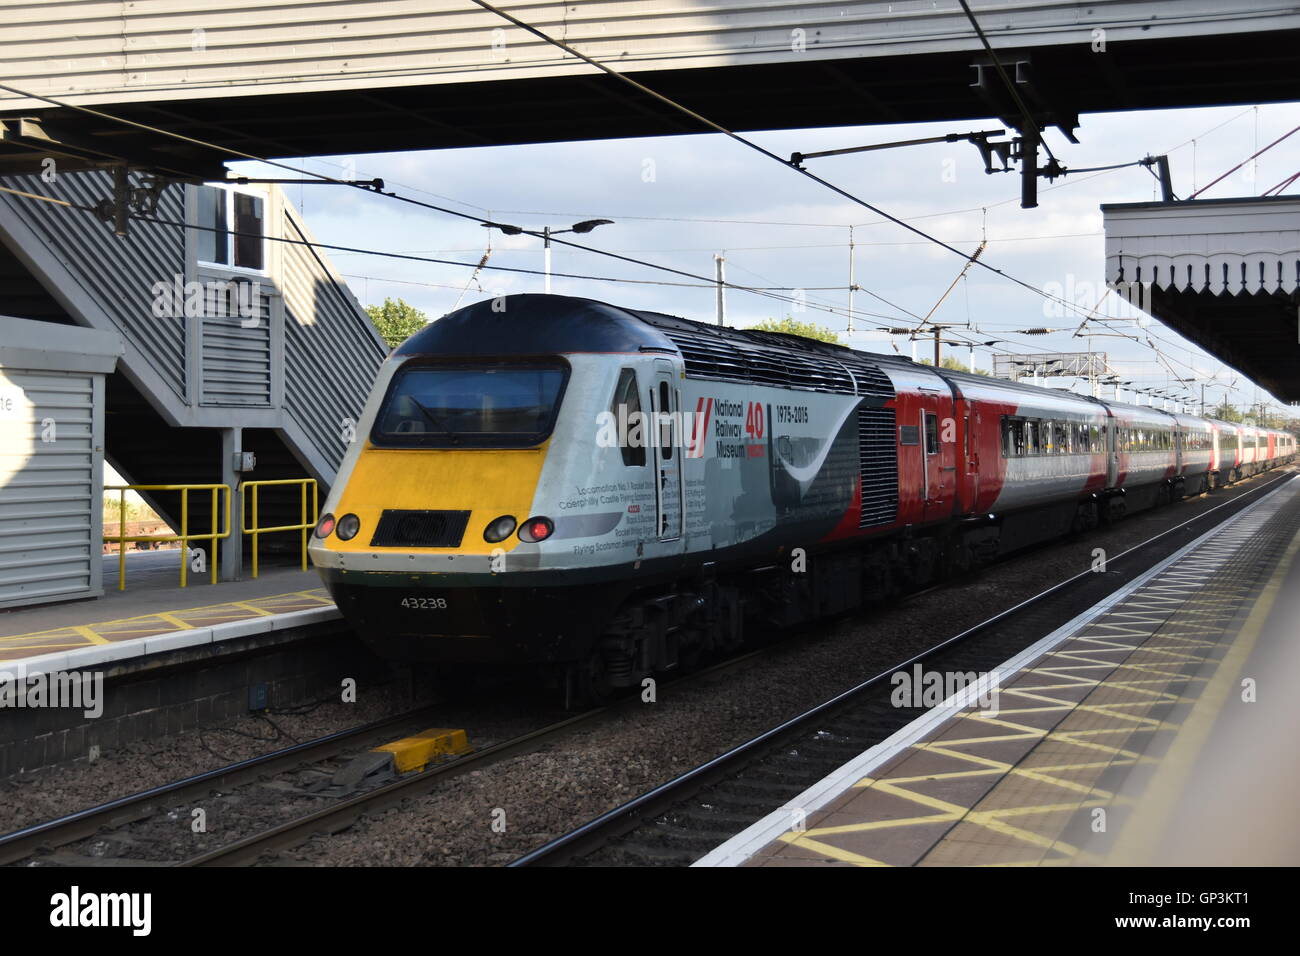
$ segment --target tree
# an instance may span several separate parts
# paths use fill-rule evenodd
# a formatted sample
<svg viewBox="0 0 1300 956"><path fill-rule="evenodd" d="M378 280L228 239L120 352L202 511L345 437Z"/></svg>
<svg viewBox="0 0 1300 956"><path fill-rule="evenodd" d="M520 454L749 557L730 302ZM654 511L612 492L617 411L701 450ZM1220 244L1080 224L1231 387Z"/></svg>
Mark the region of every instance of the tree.
<svg viewBox="0 0 1300 956"><path fill-rule="evenodd" d="M768 319L748 328L752 330L789 334L834 344L841 344L838 335L834 332L812 323L796 321L792 317L788 316L783 319Z"/></svg>
<svg viewBox="0 0 1300 956"><path fill-rule="evenodd" d="M1211 412L1210 416L1221 421L1236 423L1241 423L1245 417L1231 405L1226 400Z"/></svg>
<svg viewBox="0 0 1300 956"><path fill-rule="evenodd" d="M413 334L424 328L428 323L427 315L402 299L385 298L382 306L367 306L366 311L378 331L390 347L396 347Z"/></svg>
<svg viewBox="0 0 1300 956"><path fill-rule="evenodd" d="M971 373L971 368L959 360L949 356L944 356L941 361L941 368L963 372ZM991 373L985 370L976 368L974 374L991 377ZM919 364L933 365L933 361L926 359L921 359Z"/></svg>

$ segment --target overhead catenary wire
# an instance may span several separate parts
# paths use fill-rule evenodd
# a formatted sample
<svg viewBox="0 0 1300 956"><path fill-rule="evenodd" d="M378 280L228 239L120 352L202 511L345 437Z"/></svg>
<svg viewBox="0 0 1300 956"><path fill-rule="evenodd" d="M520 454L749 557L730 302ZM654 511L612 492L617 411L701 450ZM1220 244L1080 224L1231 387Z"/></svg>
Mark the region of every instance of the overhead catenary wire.
<svg viewBox="0 0 1300 956"><path fill-rule="evenodd" d="M778 154L702 115L686 106L553 37L543 31L484 0L471 0L477 5L519 28L543 40L627 85L713 130L801 175L848 200L964 259L970 258L959 249L808 170L791 164ZM980 267L1046 299L1053 300L1078 314L1077 306L982 260L977 263ZM579 249L589 248L576 243L565 243Z"/></svg>
<svg viewBox="0 0 1300 956"><path fill-rule="evenodd" d="M541 270L513 267L487 265L354 247L233 230L163 219L159 217L133 213L130 217L136 220L174 228L214 232L220 231L236 237L256 238L292 245L336 251L346 251L402 260L425 262L469 268L485 268L504 272L537 275L543 274ZM551 273L555 276L593 281L645 285L709 287L715 283L683 283L567 273ZM1 187L5 191L36 200L45 200L64 207L98 216L98 210L93 206ZM832 314L843 314L846 310L833 306L808 305L806 301L765 292L770 296L788 302L798 302L807 307ZM889 320L891 316L854 309L855 316ZM1122 333L1112 333L1140 344L1142 339ZM766 292L754 287L733 286L746 291ZM975 340L974 344L984 347L992 347L993 343ZM1194 367L1174 359L1194 372L1200 374ZM992 349L1014 355L1009 348ZM1159 349L1148 341L1147 346L1159 354ZM972 341L967 338L960 343L967 346ZM1012 343L1024 348L1031 347L1023 343ZM995 342L1012 342L1008 339L1000 339ZM907 312L912 318L920 318L913 313ZM962 330L953 330L954 334L962 334ZM1093 317L1092 321L1104 321Z"/></svg>
<svg viewBox="0 0 1300 956"><path fill-rule="evenodd" d="M333 251L345 251L401 260L412 261L474 269L482 269L526 275L544 275L543 270L435 258L298 239L232 230L164 219L141 214L132 214L131 219L174 228L224 233L236 237L256 238L280 243ZM716 286L715 282L705 281L686 283L612 276L600 276L576 273L550 272L555 277L624 284L702 288ZM753 293L790 304L805 300L779 294L784 291L799 291L800 287L786 286L772 289L728 283L729 288ZM864 317L886 319L893 317L883 314L859 310L857 314ZM95 213L95 208L71 203L73 208ZM671 270L684 276L703 280L703 277L679 270ZM813 306L820 311L839 312L843 310Z"/></svg>
<svg viewBox="0 0 1300 956"><path fill-rule="evenodd" d="M482 0L473 0L476 4L572 55L695 119L705 125L789 168L794 168L778 155L704 117L571 47ZM89 108L1 84L0 89L25 97L32 98L166 136L245 159L260 162L296 173L303 173L301 169L251 154ZM926 240L964 258L966 253L804 169L796 169L800 174L880 216L883 220L899 225ZM383 192L311 171L306 172L322 180L361 189L411 204L482 224L501 225L470 214L403 196L391 191ZM665 266L636 259L552 236L553 243L697 279L701 277ZM1047 299L1052 300L1075 312L1080 311L1075 305L985 262L979 262L980 267ZM724 282L724 287L750 292L757 290ZM521 233L540 238L544 235L537 230L520 229Z"/></svg>
<svg viewBox="0 0 1300 956"><path fill-rule="evenodd" d="M1195 198L1270 149L1300 130L1300 126L1296 126L1288 132L1256 152L1209 183L1191 194L1189 200Z"/></svg>
<svg viewBox="0 0 1300 956"><path fill-rule="evenodd" d="M19 95L39 99L57 106L69 108L112 121L116 120L128 125L235 156L301 174L305 172L324 181L357 188L402 202L489 226L498 227L502 224L482 217L421 201L392 192L373 189L369 186L341 180L314 171L306 170L234 149L123 118L39 94L30 93L8 85L0 84L0 89ZM631 257L567 240L535 230L521 228L518 232L538 238L548 238L550 242L633 264L663 271L717 286L717 282L706 277L668 266ZM723 282L723 287L779 299L772 291ZM472 264L447 262L451 264L472 267ZM339 247L347 251L362 251L348 247ZM534 270L513 269L508 271L529 272ZM797 285L782 288L797 289ZM873 313L861 314L874 317Z"/></svg>
<svg viewBox="0 0 1300 956"><path fill-rule="evenodd" d="M477 4L584 61L664 103L690 116L710 128L727 136L789 168L785 160L755 143L697 114L685 107L587 56L548 36L535 28L480 0L474 0ZM301 174L304 170L227 147L221 146L136 121L110 115L100 111L0 84L0 89L22 96L35 99L153 132L248 160L265 163L271 166ZM888 222L898 225L919 236L924 240L966 258L966 254L950 244L930 235L924 231L833 184L805 170L796 170L807 178L881 217L880 222L867 223L862 225L876 225ZM665 266L640 260L562 239L552 238L553 242L596 254L606 256L650 268L662 270L697 279L704 278ZM1050 301L1054 301L1077 314L1081 310L1074 304L1052 294L987 263L981 262L980 267L1020 286ZM399 195L392 192L379 193L397 200L476 222L487 222L483 218ZM726 287L776 298L782 298L764 290L728 283ZM640 281L608 277L595 277L564 273L564 277L626 282ZM372 190L344 182L308 169L306 173L322 180ZM505 271L539 275L538 270L518 269L507 267L488 267ZM974 207L970 210L956 210L949 213L939 213L913 218L921 219L989 208ZM1245 114L1248 110L1222 122L1203 135L1218 129ZM471 268L475 264L445 260L442 264ZM1083 182L1109 172L1107 167L1101 171L1076 182ZM374 251L339 246L333 248L361 253ZM543 234L534 230L520 229L523 233L537 237ZM395 257L438 262L420 257L399 255ZM1195 146L1195 138L1174 148L1178 149L1189 144ZM845 310L829 307L820 311L841 312ZM1067 181L1049 189L1063 188L1071 183ZM859 314L883 318L889 317L864 312ZM807 224L832 226L843 229L842 224ZM990 205L996 207L1015 200L1008 200ZM448 200L480 208L486 208L456 200ZM716 281L706 280L708 285L716 287ZM316 244L323 248L332 248L326 244ZM385 253L374 252L378 255L389 255ZM659 283L667 286L674 283Z"/></svg>

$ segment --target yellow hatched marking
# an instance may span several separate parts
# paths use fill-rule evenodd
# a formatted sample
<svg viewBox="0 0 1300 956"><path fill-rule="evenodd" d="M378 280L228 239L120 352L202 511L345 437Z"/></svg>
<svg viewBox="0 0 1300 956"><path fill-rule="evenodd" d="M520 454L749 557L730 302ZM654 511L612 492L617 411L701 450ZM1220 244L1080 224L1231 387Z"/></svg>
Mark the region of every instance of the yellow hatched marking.
<svg viewBox="0 0 1300 956"><path fill-rule="evenodd" d="M1290 572L1300 549L1300 537L1296 537L1287 548L1242 628L1183 724L1183 732L1175 738L1148 787L1143 800L1130 817L1110 857L1117 866L1149 861L1157 841L1168 824L1167 810L1174 802L1210 734L1217 716L1226 702L1237 677L1249 656L1274 606L1283 581Z"/></svg>
<svg viewBox="0 0 1300 956"><path fill-rule="evenodd" d="M888 867L890 864L835 846L821 842L804 834L796 834L788 833L782 835L781 839L785 842L815 851L838 861L850 863L865 867Z"/></svg>
<svg viewBox="0 0 1300 956"><path fill-rule="evenodd" d="M222 603L168 612L157 612L84 625L71 626L67 625L39 631L0 637L0 646L27 639L40 637L49 638L82 627L98 631L121 627L127 631L135 630L145 622L163 618L168 614L172 615L189 614L230 606L233 602ZM269 603L280 599L295 598L309 599L322 606L333 604L321 588L314 591L308 590L298 591L256 599L263 603ZM191 626L182 622L182 626L188 629Z"/></svg>
<svg viewBox="0 0 1300 956"><path fill-rule="evenodd" d="M102 645L110 643L108 640L92 630L90 626L75 625L70 628L91 643L95 645Z"/></svg>
<svg viewBox="0 0 1300 956"><path fill-rule="evenodd" d="M172 624L181 629L192 629L194 625L182 619L170 612L156 612L154 616L162 620Z"/></svg>
<svg viewBox="0 0 1300 956"><path fill-rule="evenodd" d="M274 612L265 609L246 602L231 602L230 606L238 607L263 616L274 616Z"/></svg>

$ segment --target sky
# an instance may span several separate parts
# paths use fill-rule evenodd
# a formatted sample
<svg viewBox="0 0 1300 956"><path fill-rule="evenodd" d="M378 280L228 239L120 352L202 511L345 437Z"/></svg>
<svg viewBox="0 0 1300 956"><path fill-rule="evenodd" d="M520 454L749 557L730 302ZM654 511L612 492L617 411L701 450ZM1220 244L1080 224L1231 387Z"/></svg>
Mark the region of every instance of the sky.
<svg viewBox="0 0 1300 956"><path fill-rule="evenodd" d="M564 228L590 217L615 220L587 235L562 238L698 275L703 282L555 244L552 270L593 278L554 278L552 291L714 322L714 255L724 255L727 281L741 285L802 289L806 307L732 288L726 292L727 324L741 327L788 315L835 330L845 344L871 351L913 352L908 337L880 332L879 327L912 327L933 309L932 323L959 323L944 336L999 344L975 350L976 367L989 370L995 352L1087 352L1090 340L1074 336L1081 318L1003 277L975 267L936 308L966 260L719 134L329 157L285 161L298 168L339 178L384 178L386 188L413 199L523 228ZM1018 173L987 175L974 145L940 143L807 161L809 170L970 255L987 238L981 260L1033 286L1093 307L1105 292L1101 204L1158 200L1156 179L1142 166L1041 181L1038 208L1020 209ZM319 242L464 262L463 267L340 252L327 253L363 305L401 297L435 318L487 295L543 291L543 276L473 269L491 242L489 265L542 270L542 240L531 236L507 236L471 221L342 186L285 186ZM1175 193L1182 199L1300 124L1300 103L1084 115L1075 146L1053 129L1046 138L1063 166L1082 169L1169 154ZM1121 318L1090 341L1123 380L1174 391L1170 378L1205 380L1210 401L1225 393L1238 407L1272 399L1247 379L1111 295L1095 314ZM999 128L996 120L750 133L746 136L779 155ZM1203 199L1258 195L1300 169L1299 135L1280 144L1203 194ZM854 333L848 333L849 226L854 239ZM232 174L286 176L284 171L237 162ZM969 362L967 348L945 348L945 354ZM1086 383L1055 379L1050 384L1086 390ZM1059 329L1044 335L1017 334L1018 329ZM934 346L923 340L917 356L929 357Z"/></svg>

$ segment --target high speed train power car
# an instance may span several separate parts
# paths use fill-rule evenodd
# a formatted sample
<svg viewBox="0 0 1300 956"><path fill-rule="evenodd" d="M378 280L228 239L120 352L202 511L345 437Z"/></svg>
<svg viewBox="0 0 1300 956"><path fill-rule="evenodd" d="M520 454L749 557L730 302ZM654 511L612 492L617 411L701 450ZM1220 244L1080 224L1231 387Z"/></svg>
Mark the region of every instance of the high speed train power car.
<svg viewBox="0 0 1300 956"><path fill-rule="evenodd" d="M741 643L748 624L787 625L848 611L1004 553L1188 495L1291 460L1295 436L940 369L787 335L735 330L568 296L518 295L479 302L443 317L406 341L383 366L313 537L309 553L342 612L360 635L387 657L451 666L541 665L583 694L598 695Z"/></svg>

